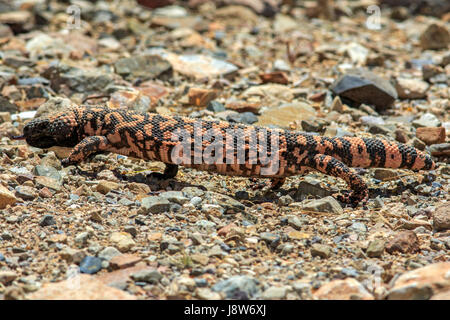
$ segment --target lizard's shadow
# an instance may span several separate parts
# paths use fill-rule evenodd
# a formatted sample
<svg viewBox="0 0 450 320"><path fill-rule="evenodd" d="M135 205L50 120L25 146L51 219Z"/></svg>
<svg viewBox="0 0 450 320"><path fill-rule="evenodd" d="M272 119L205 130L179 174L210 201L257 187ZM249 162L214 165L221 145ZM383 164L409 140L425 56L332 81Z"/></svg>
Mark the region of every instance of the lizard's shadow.
<svg viewBox="0 0 450 320"><path fill-rule="evenodd" d="M204 186L190 183L178 180L176 178L170 179L160 179L156 177L151 174L138 173L132 174L125 174L121 173L118 169L112 169L111 171L117 179L123 182L130 182L141 183L145 184L149 186L151 190L165 190L169 188L174 191L180 191L186 187L195 187L207 191L207 190ZM80 167L76 166L73 172L78 175L84 176L90 179L99 179L97 172L90 171L86 170L82 170Z"/></svg>
<svg viewBox="0 0 450 320"><path fill-rule="evenodd" d="M195 187L207 192L208 190L205 186L182 181L175 178L167 179L163 179L157 178L157 175L141 173L129 174L124 174L113 168L112 173L121 181L141 183L148 185L151 190L165 190L169 189L175 191L180 191L186 187ZM331 190L324 190L324 195L311 195L299 193L299 189L294 187L288 188L282 188L275 190L268 189L257 195L250 197L242 197L236 193L230 196L234 199L242 202L247 206L268 202L280 204L280 197L290 195L295 202L299 202L308 199L318 199L335 193ZM379 196L383 199L389 198L400 195L408 189L413 194L419 194L415 188L418 184L408 184L398 183L395 188L387 188L383 187L369 188L369 200L374 199ZM97 173L83 170L76 166L75 172L91 179L98 179ZM255 183L256 188L252 188L252 190L259 189L258 184ZM341 203L344 208L347 204ZM150 192L156 194L159 192Z"/></svg>

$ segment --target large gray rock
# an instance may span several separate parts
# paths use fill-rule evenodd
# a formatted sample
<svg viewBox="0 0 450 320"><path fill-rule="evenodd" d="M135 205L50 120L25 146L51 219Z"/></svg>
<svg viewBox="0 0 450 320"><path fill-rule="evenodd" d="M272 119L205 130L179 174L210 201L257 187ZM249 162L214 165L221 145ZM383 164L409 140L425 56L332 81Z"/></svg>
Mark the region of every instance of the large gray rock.
<svg viewBox="0 0 450 320"><path fill-rule="evenodd" d="M356 103L362 103L375 106L378 111L386 109L391 106L398 97L397 92L393 86L386 80L371 72L364 69L353 69L348 71L345 75L336 80L330 88L333 92L343 98L348 99Z"/></svg>

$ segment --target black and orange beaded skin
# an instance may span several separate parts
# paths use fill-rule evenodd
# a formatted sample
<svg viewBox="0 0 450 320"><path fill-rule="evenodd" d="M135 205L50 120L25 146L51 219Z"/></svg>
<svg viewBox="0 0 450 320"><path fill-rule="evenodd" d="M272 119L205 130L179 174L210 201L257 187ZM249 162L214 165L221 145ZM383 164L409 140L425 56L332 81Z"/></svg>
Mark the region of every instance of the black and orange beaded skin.
<svg viewBox="0 0 450 320"><path fill-rule="evenodd" d="M144 114L118 109L110 109L103 107L80 106L66 109L64 112L44 118L34 119L25 125L22 138L31 146L42 148L54 146L74 147L71 154L61 162L65 165L75 164L84 160L92 153L106 151L148 160L163 161L167 166L163 177L170 178L176 176L178 164L188 167L228 175L268 178L272 178L272 187L280 188L286 177L315 171L341 178L346 181L352 191L339 197L340 201L354 205L368 200L368 189L364 181L351 167L371 167L402 168L416 170L430 170L435 168L435 164L431 157L420 151L404 144L378 139L351 137L332 138L279 129L274 129L215 121L200 120L187 117L162 115L149 113ZM225 137L222 147L223 161L213 163L203 160L201 154L212 148L213 139L202 139L200 145L195 143L195 139L205 136L209 132L213 132ZM173 149L181 143L173 140L173 135L181 130L189 135L191 152L189 161L180 162L172 157ZM251 144L249 138L244 138L244 144L237 143L238 138L225 139L231 130L248 137L247 133L253 132L267 142L265 147L261 143ZM269 164L251 155L258 155L263 147L267 155L278 161L277 169L269 174L262 174ZM244 152L245 156L243 163L237 163L238 152ZM276 149L272 144L272 137L277 137Z"/></svg>

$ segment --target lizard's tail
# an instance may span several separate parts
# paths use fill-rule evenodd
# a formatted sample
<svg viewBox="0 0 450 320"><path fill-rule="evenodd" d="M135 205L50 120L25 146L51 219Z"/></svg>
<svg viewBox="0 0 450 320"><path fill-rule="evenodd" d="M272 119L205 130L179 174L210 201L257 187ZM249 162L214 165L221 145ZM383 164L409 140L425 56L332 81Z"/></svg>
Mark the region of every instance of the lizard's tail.
<svg viewBox="0 0 450 320"><path fill-rule="evenodd" d="M365 168L372 167L395 168L401 168L410 169L415 171L422 170L432 170L436 168L436 164L429 155L410 146L400 143L379 139L352 137L344 137L340 138L323 138L322 147L325 147L324 144L332 144L332 148L324 148L324 154L337 157L348 166L355 167L361 167Z"/></svg>

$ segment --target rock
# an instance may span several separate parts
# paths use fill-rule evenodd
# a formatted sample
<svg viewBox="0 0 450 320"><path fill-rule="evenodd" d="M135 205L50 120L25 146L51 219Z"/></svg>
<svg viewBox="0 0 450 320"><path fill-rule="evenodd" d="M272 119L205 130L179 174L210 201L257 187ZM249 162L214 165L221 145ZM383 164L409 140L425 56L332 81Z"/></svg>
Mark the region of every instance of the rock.
<svg viewBox="0 0 450 320"><path fill-rule="evenodd" d="M286 73L281 71L276 71L274 72L273 72L261 74L259 76L263 84L264 83L278 83L284 85L288 84L290 82Z"/></svg>
<svg viewBox="0 0 450 320"><path fill-rule="evenodd" d="M252 124L257 122L258 120L258 118L251 112L245 112L241 113L234 113L227 116L226 119L229 122L241 123L248 124Z"/></svg>
<svg viewBox="0 0 450 320"><path fill-rule="evenodd" d="M101 270L102 268L102 260L98 258L91 256L87 256L81 261L80 266L80 272L83 273L90 274L94 274Z"/></svg>
<svg viewBox="0 0 450 320"><path fill-rule="evenodd" d="M19 186L15 188L16 194L16 196L22 199L27 201L35 199L38 195L38 194L35 189L35 188L27 186Z"/></svg>
<svg viewBox="0 0 450 320"><path fill-rule="evenodd" d="M34 17L31 11L25 10L21 10L19 11L14 11L4 12L0 13L0 23L8 25L17 32L24 32L31 29L34 25Z"/></svg>
<svg viewBox="0 0 450 320"><path fill-rule="evenodd" d="M161 197L155 196L151 196L149 197L143 198L141 202L141 207L144 211L144 213L149 214L147 213L157 214L170 211L171 203L166 199Z"/></svg>
<svg viewBox="0 0 450 320"><path fill-rule="evenodd" d="M186 187L182 189L183 195L187 197L188 199L192 199L194 197L198 197L202 198L204 195L205 193L206 192L196 187Z"/></svg>
<svg viewBox="0 0 450 320"><path fill-rule="evenodd" d="M300 181L296 192L294 195L294 199L297 201L301 201L305 199L305 197L309 196L310 195L322 198L326 197L331 195L331 191L327 190L327 189L322 187L320 181L305 176L305 180Z"/></svg>
<svg viewBox="0 0 450 320"><path fill-rule="evenodd" d="M16 279L18 276L15 272L11 271L2 271L4 270L0 271L0 283L6 286Z"/></svg>
<svg viewBox="0 0 450 320"><path fill-rule="evenodd" d="M237 111L238 113L242 113L249 112L255 114L259 114L260 112L261 106L262 108L261 103L252 103L241 101L236 101L232 100L234 101L228 101L226 104L226 109Z"/></svg>
<svg viewBox="0 0 450 320"><path fill-rule="evenodd" d="M444 69L439 66L438 66L431 64L427 64L422 67L422 74L423 80L427 81L432 82L434 77L444 73Z"/></svg>
<svg viewBox="0 0 450 320"><path fill-rule="evenodd" d="M61 234L56 234L51 236L48 240L49 243L67 243L67 235L63 233Z"/></svg>
<svg viewBox="0 0 450 320"><path fill-rule="evenodd" d="M337 200L330 196L328 196L322 199L306 201L302 202L302 206L304 210L307 210L319 212L328 212L338 214L342 214L343 210L341 206Z"/></svg>
<svg viewBox="0 0 450 320"><path fill-rule="evenodd" d="M54 72L58 73L59 71L59 76L56 78L60 81L53 80L51 85L52 87L56 86L55 88L56 90L58 85L65 85L75 92L82 93L89 93L93 92L102 91L110 84L114 81L114 74L101 71L101 70L96 68L88 69L83 69L72 67L67 70L59 70Z"/></svg>
<svg viewBox="0 0 450 320"><path fill-rule="evenodd" d="M59 182L61 181L61 175L58 170L53 167L49 166L41 165L37 165L36 167L35 165L33 172L36 176L47 177L51 178Z"/></svg>
<svg viewBox="0 0 450 320"><path fill-rule="evenodd" d="M190 256L192 257L191 258L194 263L200 264L205 266L207 265L209 261L209 257L207 255L199 254L194 254Z"/></svg>
<svg viewBox="0 0 450 320"><path fill-rule="evenodd" d="M317 299L324 300L374 300L374 297L365 289L363 285L353 278L348 278L344 280L334 280L323 285L313 294Z"/></svg>
<svg viewBox="0 0 450 320"><path fill-rule="evenodd" d="M134 237L136 237L138 233L137 229L133 226L125 226L124 229L124 231L130 234Z"/></svg>
<svg viewBox="0 0 450 320"><path fill-rule="evenodd" d="M400 225L399 223L400 228L409 230L413 230L420 227L427 229L431 231L432 230L432 226L431 225L428 221L424 221L416 219L406 220L404 219L400 219Z"/></svg>
<svg viewBox="0 0 450 320"><path fill-rule="evenodd" d="M225 61L216 59L205 55L193 55L189 54L185 55L178 55L159 49L153 49L149 52L161 55L163 58L168 60L172 66L174 70L183 75L199 79L200 78L215 78L232 74L239 69L234 65Z"/></svg>
<svg viewBox="0 0 450 320"><path fill-rule="evenodd" d="M100 258L104 260L109 261L113 258L117 256L121 255L121 252L114 247L107 247L102 250L102 251L98 253L98 258Z"/></svg>
<svg viewBox="0 0 450 320"><path fill-rule="evenodd" d="M253 86L243 92L240 96L244 99L260 98L261 99L269 98L276 101L280 100L286 102L291 102L294 97L292 90L288 87L280 84L265 84L257 86ZM300 106L306 105L310 106L303 102L299 102L294 105L302 105ZM291 111L291 116L296 113Z"/></svg>
<svg viewBox="0 0 450 320"><path fill-rule="evenodd" d="M170 6L176 1L172 0L137 0L137 3L142 6L147 8L154 9L164 7L166 6Z"/></svg>
<svg viewBox="0 0 450 320"><path fill-rule="evenodd" d="M128 58L123 58L116 61L114 65L116 73L128 79L140 78L141 79L146 80L155 78L166 72L169 72L172 68L171 64L168 61L157 55L139 55Z"/></svg>
<svg viewBox="0 0 450 320"><path fill-rule="evenodd" d="M12 103L6 98L2 96L0 96L0 112L3 112L14 113L18 112L18 107L16 104Z"/></svg>
<svg viewBox="0 0 450 320"><path fill-rule="evenodd" d="M13 33L11 29L8 25L4 24L0 24L0 38L8 38L13 36Z"/></svg>
<svg viewBox="0 0 450 320"><path fill-rule="evenodd" d="M446 49L450 43L450 33L445 26L434 23L427 27L425 31L421 34L420 39L420 43L421 47L425 50L430 49L434 50L435 49Z"/></svg>
<svg viewBox="0 0 450 320"><path fill-rule="evenodd" d="M440 127L441 123L437 117L434 114L430 113L425 113L418 119L413 121L412 124L415 128L426 127Z"/></svg>
<svg viewBox="0 0 450 320"><path fill-rule="evenodd" d="M427 300L431 298L435 295L450 291L450 262L439 262L407 272L399 276L395 281L387 296L388 300Z"/></svg>
<svg viewBox="0 0 450 320"><path fill-rule="evenodd" d="M241 203L238 201L224 194L217 193L215 192L207 191L205 194L205 198L207 203L217 205L223 208L224 208L226 213L239 212L245 210L245 206Z"/></svg>
<svg viewBox="0 0 450 320"><path fill-rule="evenodd" d="M313 257L318 256L324 259L328 258L331 254L331 247L327 245L317 244L318 243L314 244L313 244L310 251L311 251L311 254Z"/></svg>
<svg viewBox="0 0 450 320"><path fill-rule="evenodd" d="M217 98L217 91L208 89L194 88L190 88L188 92L188 94L189 104L194 105L199 107L203 107L207 106L210 102L216 98Z"/></svg>
<svg viewBox="0 0 450 320"><path fill-rule="evenodd" d="M268 300L281 299L285 298L285 297L287 293L287 288L285 287L269 287L269 288L265 290L262 294L262 299Z"/></svg>
<svg viewBox="0 0 450 320"><path fill-rule="evenodd" d="M38 193L40 197L45 199L46 198L51 198L53 194L47 187L43 187L40 191L39 189L39 193Z"/></svg>
<svg viewBox="0 0 450 320"><path fill-rule="evenodd" d="M215 18L225 24L234 26L238 27L255 25L258 21L258 17L252 10L237 3L239 5L228 5L218 9L216 9L214 14Z"/></svg>
<svg viewBox="0 0 450 320"><path fill-rule="evenodd" d="M374 239L376 240L371 241L368 246L366 252L368 257L373 258L377 258L382 256L384 249L385 243L383 240L379 239Z"/></svg>
<svg viewBox="0 0 450 320"><path fill-rule="evenodd" d="M69 263L80 264L86 256L86 254L84 251L71 248L67 247L62 250L59 254L61 258Z"/></svg>
<svg viewBox="0 0 450 320"><path fill-rule="evenodd" d="M438 206L433 213L433 225L434 229L438 231L442 231L450 229L450 202L447 202L443 204Z"/></svg>
<svg viewBox="0 0 450 320"><path fill-rule="evenodd" d="M276 71L287 71L285 72L291 71L291 68L286 61L278 59L273 63L273 69Z"/></svg>
<svg viewBox="0 0 450 320"><path fill-rule="evenodd" d="M110 241L114 243L117 248L123 253L128 251L135 246L135 242L134 241L129 233L121 232L113 232L110 237Z"/></svg>
<svg viewBox="0 0 450 320"><path fill-rule="evenodd" d="M215 284L212 288L213 291L218 292L224 293L227 299L249 299L257 295L259 291L258 287L259 283L256 279L246 276L233 276L226 280L223 280Z"/></svg>
<svg viewBox="0 0 450 320"><path fill-rule="evenodd" d="M54 225L57 223L52 215L45 215L38 224L42 227L53 225Z"/></svg>
<svg viewBox="0 0 450 320"><path fill-rule="evenodd" d="M284 128L290 127L288 126L295 121L301 122L302 120L306 120L316 117L316 110L310 105L304 102L293 102L289 103L283 104L277 107L271 107L262 112L257 124L261 126L265 126L274 125Z"/></svg>
<svg viewBox="0 0 450 320"><path fill-rule="evenodd" d="M141 270L131 274L131 278L136 281L139 282L145 282L154 284L159 282L163 277L163 275L158 271L154 269L149 268L147 269Z"/></svg>
<svg viewBox="0 0 450 320"><path fill-rule="evenodd" d="M284 33L288 31L293 30L298 28L298 24L297 23L294 19L289 16L282 14L277 14L273 23L273 28L276 33Z"/></svg>
<svg viewBox="0 0 450 320"><path fill-rule="evenodd" d="M56 169L57 170L61 170L62 168L60 160L56 157L55 153L51 151L49 151L45 157L41 159L41 165L45 167L52 167Z"/></svg>
<svg viewBox="0 0 450 320"><path fill-rule="evenodd" d="M402 78L398 77L395 82L395 87L397 91L399 99L419 99L426 98L429 87L428 83L422 80L418 79L412 79Z"/></svg>
<svg viewBox="0 0 450 320"><path fill-rule="evenodd" d="M44 176L36 176L35 179L35 183L37 187L43 188L45 187L52 190L59 191L61 190L61 183L57 180L53 178Z"/></svg>
<svg viewBox="0 0 450 320"><path fill-rule="evenodd" d="M24 300L24 292L25 294L24 288L29 288L30 286L26 284L22 289L22 287L13 285L8 287L4 290L4 300Z"/></svg>
<svg viewBox="0 0 450 320"><path fill-rule="evenodd" d="M424 142L428 145L443 143L445 142L446 132L445 128L443 127L419 127L416 131L416 137L423 141Z"/></svg>
<svg viewBox="0 0 450 320"><path fill-rule="evenodd" d="M212 291L211 289L207 288L197 288L195 292L195 294L199 299L204 300L220 300L221 298L220 294Z"/></svg>
<svg viewBox="0 0 450 320"><path fill-rule="evenodd" d="M84 274L79 275L79 276L55 283L47 283L42 286L42 288L37 291L26 296L27 299L32 300L136 300L136 297L124 291L105 285L94 277Z"/></svg>
<svg viewBox="0 0 450 320"><path fill-rule="evenodd" d="M367 232L367 228L365 224L361 222L354 222L348 229L356 232L363 233Z"/></svg>
<svg viewBox="0 0 450 320"><path fill-rule="evenodd" d="M51 114L60 112L67 108L75 105L70 99L59 97L51 97L51 98L44 103L45 104L40 105L36 112L35 117L35 118L44 117L45 117Z"/></svg>
<svg viewBox="0 0 450 320"><path fill-rule="evenodd" d="M406 231L399 232L395 234L393 239L388 242L386 246L386 251L391 254L396 252L407 253L414 253L419 251L419 240L416 234L412 231Z"/></svg>
<svg viewBox="0 0 450 320"><path fill-rule="evenodd" d="M221 103L217 101L210 101L208 104L206 109L215 113L216 113L220 112L225 111L225 106Z"/></svg>
<svg viewBox="0 0 450 320"><path fill-rule="evenodd" d="M0 185L0 209L2 209L6 208L7 205L13 205L16 203L17 199L12 192L10 192L7 188L2 185Z"/></svg>
<svg viewBox="0 0 450 320"><path fill-rule="evenodd" d="M141 261L141 257L130 254L121 254L113 257L109 260L110 265L114 270L117 269L123 269L131 267L135 265L139 262Z"/></svg>
<svg viewBox="0 0 450 320"><path fill-rule="evenodd" d="M450 156L450 143L443 143L441 144L435 144L430 146L430 153L434 156Z"/></svg>
<svg viewBox="0 0 450 320"><path fill-rule="evenodd" d="M371 72L364 69L354 69L348 71L345 75L336 80L330 88L334 93L342 98L345 98L360 104L362 103L375 106L378 112L390 107L397 98L397 93L394 87L386 80Z"/></svg>
<svg viewBox="0 0 450 320"><path fill-rule="evenodd" d="M347 54L350 58L353 63L359 66L365 65L369 52L369 50L365 47L356 42L351 42L342 48Z"/></svg>
<svg viewBox="0 0 450 320"><path fill-rule="evenodd" d="M104 180L100 180L97 186L96 190L99 192L103 194L107 194L109 192L114 190L118 190L120 186L119 184L111 181Z"/></svg>
<svg viewBox="0 0 450 320"><path fill-rule="evenodd" d="M11 116L10 112L0 112L0 123L9 122L11 122Z"/></svg>
<svg viewBox="0 0 450 320"><path fill-rule="evenodd" d="M344 106L339 96L336 96L333 100L330 107L330 110L335 111L341 113L343 113L344 109Z"/></svg>
<svg viewBox="0 0 450 320"><path fill-rule="evenodd" d="M399 175L398 170L389 169L385 168L376 168L374 171L374 178L380 180L388 180L396 178Z"/></svg>
<svg viewBox="0 0 450 320"><path fill-rule="evenodd" d="M288 225L292 227L297 230L300 230L304 224L297 216L289 216L287 220Z"/></svg>

